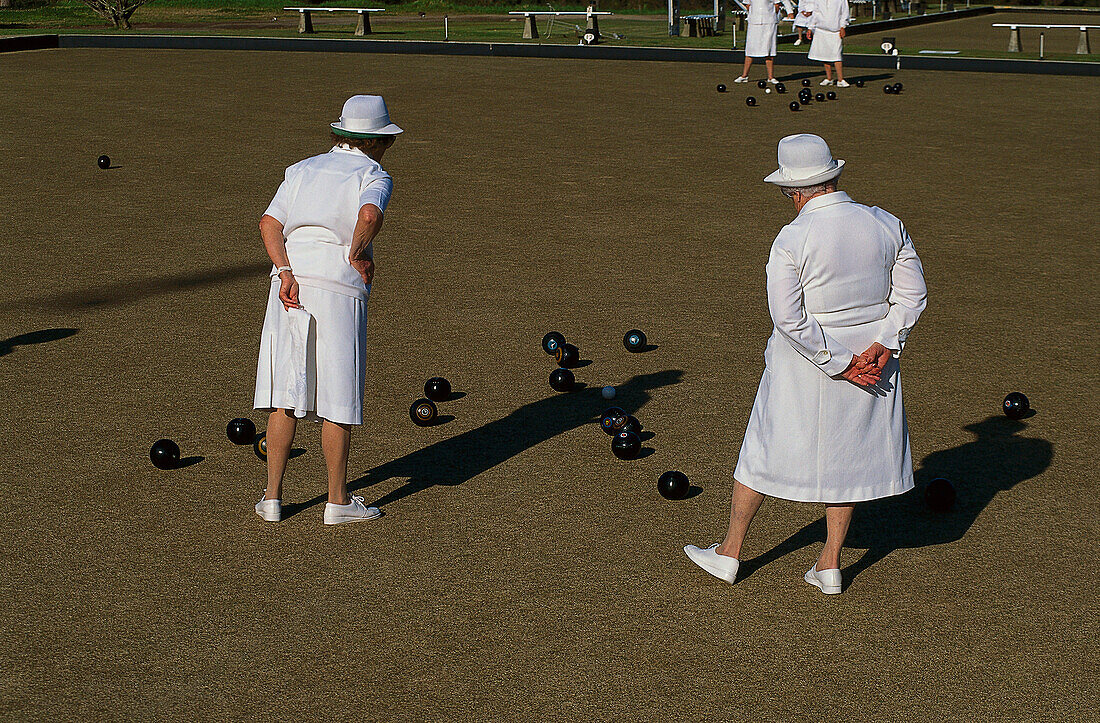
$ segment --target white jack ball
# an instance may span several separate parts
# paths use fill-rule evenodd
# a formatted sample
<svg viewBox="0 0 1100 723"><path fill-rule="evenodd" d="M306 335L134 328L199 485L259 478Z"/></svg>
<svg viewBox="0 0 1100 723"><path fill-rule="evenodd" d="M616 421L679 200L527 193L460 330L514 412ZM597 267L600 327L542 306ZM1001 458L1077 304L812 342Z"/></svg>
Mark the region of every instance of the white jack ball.
<svg viewBox="0 0 1100 723"><path fill-rule="evenodd" d="M604 399L609 400L613 399L616 395L616 391L615 387L609 385L602 388L601 392Z"/></svg>

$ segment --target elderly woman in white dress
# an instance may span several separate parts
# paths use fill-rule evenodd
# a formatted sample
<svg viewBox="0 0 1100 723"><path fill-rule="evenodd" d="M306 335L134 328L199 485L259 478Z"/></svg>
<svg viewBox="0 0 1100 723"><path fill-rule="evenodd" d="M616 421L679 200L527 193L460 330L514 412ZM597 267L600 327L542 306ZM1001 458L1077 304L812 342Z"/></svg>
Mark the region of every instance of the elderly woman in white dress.
<svg viewBox="0 0 1100 723"><path fill-rule="evenodd" d="M803 33L809 40L809 34L808 29L811 23L814 6L814 0L800 0L798 4L797 11L794 18L793 27L798 35L794 45L801 45L803 41Z"/></svg>
<svg viewBox="0 0 1100 723"><path fill-rule="evenodd" d="M773 69L777 45L778 14L781 3L777 0L756 0L744 3L748 10L745 49L745 61L742 75L734 80L735 84L748 82L748 76L754 58L764 58L769 83L777 84Z"/></svg>
<svg viewBox="0 0 1100 723"><path fill-rule="evenodd" d="M379 163L402 129L390 122L386 105L380 96L357 95L345 102L340 120L330 124L334 145L329 151L290 166L275 196L259 222L263 242L273 263L272 280L261 338L254 407L270 411L267 433L268 488L254 509L265 521L280 521L282 482L299 418L322 422L322 446L328 472L328 499L323 518L326 525L374 519L382 514L377 508L364 506L363 498L348 496L346 481L351 427L362 423L367 306L374 270L372 241L380 230L392 189L392 180Z"/></svg>
<svg viewBox="0 0 1100 723"><path fill-rule="evenodd" d="M824 139L806 133L781 139L778 150L779 169L766 178L794 202L798 216L775 237L767 266L767 297L774 328L765 352L765 366L736 466L729 527L724 541L706 548L689 545L684 548L689 558L709 573L732 584L736 578L743 544L751 521L765 496L825 505L827 539L820 556L803 578L826 594L841 593L840 554L856 503L904 493L914 486L898 359L927 299L921 263L902 221L881 209L858 204L836 187L844 162L834 160Z"/></svg>
<svg viewBox="0 0 1100 723"><path fill-rule="evenodd" d="M839 87L850 87L843 78L842 63L842 45L850 19L848 0L814 0L814 8L809 26L808 33L812 40L807 59L823 62L826 78L819 83L824 86L832 85L834 81L832 72L834 65L836 74L835 84Z"/></svg>

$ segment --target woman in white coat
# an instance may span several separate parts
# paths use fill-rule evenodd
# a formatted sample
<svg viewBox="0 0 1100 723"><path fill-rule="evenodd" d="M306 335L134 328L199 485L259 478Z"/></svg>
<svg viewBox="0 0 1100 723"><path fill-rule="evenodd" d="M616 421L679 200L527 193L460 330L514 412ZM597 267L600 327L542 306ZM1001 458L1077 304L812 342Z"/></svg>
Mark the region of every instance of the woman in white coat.
<svg viewBox="0 0 1100 723"><path fill-rule="evenodd" d="M756 0L744 3L748 10L743 74L734 80L735 84L748 82L748 75L754 58L764 58L769 83L774 84L779 83L774 77L773 68L777 45L778 12L781 5L779 0Z"/></svg>
<svg viewBox="0 0 1100 723"><path fill-rule="evenodd" d="M288 167L283 182L260 221L261 236L274 268L261 339L254 408L270 411L266 435L268 479L265 495L254 509L265 521L281 520L281 485L299 418L322 422L322 445L328 473L328 500L324 513L325 525L374 519L382 514L377 508L364 506L363 497L349 497L346 482L351 426L362 424L363 392L366 368L364 352L368 297L374 273L372 241L379 231L392 190L392 180L379 163L402 129L391 123L382 97L358 94L345 102L340 120L330 124L334 145L329 151Z"/></svg>
<svg viewBox="0 0 1100 723"><path fill-rule="evenodd" d="M828 539L815 565L805 574L805 580L828 594L841 593L840 554L856 503L903 493L914 486L898 358L927 300L921 264L902 222L885 211L859 204L835 188L844 163L834 160L824 139L803 133L780 140L778 151L780 168L766 178L794 202L798 216L776 236L767 265L767 296L774 328L765 352L765 367L738 458L728 532L723 542L703 549L691 544L683 549L705 571L731 583L735 581L744 538L764 496L824 504Z"/></svg>

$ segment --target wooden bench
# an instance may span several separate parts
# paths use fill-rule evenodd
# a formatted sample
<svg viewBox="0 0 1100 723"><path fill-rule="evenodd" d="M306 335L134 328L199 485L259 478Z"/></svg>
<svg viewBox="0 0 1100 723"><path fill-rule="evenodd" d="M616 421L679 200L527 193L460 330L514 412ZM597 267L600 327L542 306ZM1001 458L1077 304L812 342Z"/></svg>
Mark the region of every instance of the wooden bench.
<svg viewBox="0 0 1100 723"><path fill-rule="evenodd" d="M1076 54L1091 54L1088 34L1088 30L1100 28L1100 25L1083 25L1061 24L1052 25L1036 24L1002 23L994 23L991 27L1010 27L1010 32L1008 52L1021 52L1022 46L1020 34L1020 28L1053 29L1079 29L1080 34ZM1040 57L1042 57L1043 51L1041 44L1040 51ZM1040 35L1042 40L1042 32Z"/></svg>
<svg viewBox="0 0 1100 723"><path fill-rule="evenodd" d="M598 39L600 35L598 23L598 16L614 15L612 12L602 11L596 11L590 5L586 11L510 11L508 15L524 15L524 26L522 38L527 39L540 38L537 27L537 16L544 15L556 17L565 16L585 16L587 20L586 29L593 32Z"/></svg>
<svg viewBox="0 0 1100 723"><path fill-rule="evenodd" d="M318 7L284 7L283 10L299 12L299 33L314 33L311 15L314 12L354 12L358 14L358 21L354 35L359 36L372 33L369 14L373 12L384 12L385 8L340 8Z"/></svg>
<svg viewBox="0 0 1100 723"><path fill-rule="evenodd" d="M694 15L681 16L680 20L687 24L688 28L688 37L707 37L716 35L716 27L718 15L712 14L696 14Z"/></svg>

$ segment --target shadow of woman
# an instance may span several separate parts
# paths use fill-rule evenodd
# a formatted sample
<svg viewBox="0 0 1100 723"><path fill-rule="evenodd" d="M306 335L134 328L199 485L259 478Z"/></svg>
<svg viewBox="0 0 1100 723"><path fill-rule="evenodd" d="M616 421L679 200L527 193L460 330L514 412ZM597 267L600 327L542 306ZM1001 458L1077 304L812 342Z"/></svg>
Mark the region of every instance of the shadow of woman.
<svg viewBox="0 0 1100 723"><path fill-rule="evenodd" d="M585 424L595 423L607 405L598 388L587 388L570 394L557 394L520 407L506 416L479 427L438 442L369 470L348 484L349 491L356 491L393 479L407 479L404 484L371 502L375 506L384 506L436 485L459 485L531 447ZM616 405L633 414L650 399L651 390L679 383L683 371L667 370L660 372L636 376L617 388ZM326 497L321 495L303 503L283 506L284 518L325 501Z"/></svg>
<svg viewBox="0 0 1100 723"><path fill-rule="evenodd" d="M997 494L1041 473L1051 464L1054 449L1048 440L1016 436L1028 426L1022 422L996 415L963 428L976 436L975 440L951 449L935 452L924 458L915 473L916 488L906 494L858 504L845 547L867 550L858 560L843 570L843 577L846 585L862 572L894 551L948 543L961 539ZM771 562L802 548L825 540L824 520L820 519L807 525L771 550L743 564L741 578ZM924 490L930 480L943 476L952 481L957 493L956 505L946 513L933 513L923 502Z"/></svg>

